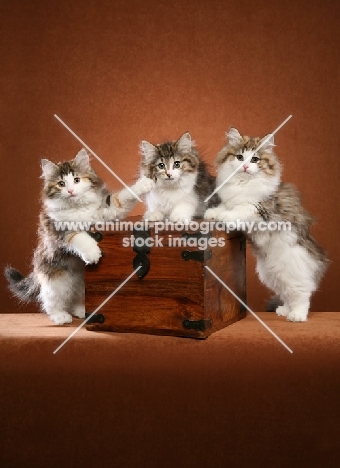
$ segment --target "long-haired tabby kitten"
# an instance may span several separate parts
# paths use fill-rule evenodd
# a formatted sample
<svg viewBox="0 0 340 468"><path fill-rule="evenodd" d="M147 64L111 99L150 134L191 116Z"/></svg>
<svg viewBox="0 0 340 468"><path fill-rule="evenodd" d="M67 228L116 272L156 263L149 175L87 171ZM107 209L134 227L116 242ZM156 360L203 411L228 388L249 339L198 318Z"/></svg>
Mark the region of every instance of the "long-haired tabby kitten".
<svg viewBox="0 0 340 468"><path fill-rule="evenodd" d="M194 216L202 217L206 208L204 200L215 188L215 177L209 174L207 167L200 157L189 133L184 133L177 141L165 142L161 144L154 145L146 141L141 141L140 148L142 156L142 166L141 171L143 175L155 181L155 187L145 196L148 209L144 217L150 221L160 221L166 218L173 222L179 222L190 221ZM211 207L215 204L219 197L215 196L211 198Z"/></svg>
<svg viewBox="0 0 340 468"><path fill-rule="evenodd" d="M60 325L72 322L72 315L81 318L85 317L84 298L84 264L97 263L102 255L96 240L83 230L71 229L58 230L55 222L87 222L105 221L125 217L136 203L136 199L127 188L115 194L111 194L92 168L89 161L89 157L85 150L81 150L73 160L56 164L45 159L42 160L42 177L44 181L42 196L43 207L41 212L38 233L38 245L34 253L32 272L25 278L15 268L8 267L5 272L12 293L23 301L37 300L53 322ZM141 196L150 190L154 184L151 179L143 178L130 188L136 195Z"/></svg>
<svg viewBox="0 0 340 468"><path fill-rule="evenodd" d="M235 175L231 177L219 191L222 202L218 207L206 210L205 218L227 222L239 220L255 223L255 227L249 235L257 260L257 271L262 282L276 293L281 304L276 310L277 315L285 316L290 321L307 321L311 294L316 290L327 265L326 255L310 234L309 230L313 219L309 213L302 206L299 193L293 185L281 182L281 166L273 149L274 143L273 134L262 139L241 136L237 129L231 128L227 134L228 142L217 156L218 173L217 185L221 184L236 170ZM282 221L291 223L291 230L260 230L259 221L278 223ZM252 157L249 162L243 162L252 153ZM263 143L261 148L257 149Z"/></svg>

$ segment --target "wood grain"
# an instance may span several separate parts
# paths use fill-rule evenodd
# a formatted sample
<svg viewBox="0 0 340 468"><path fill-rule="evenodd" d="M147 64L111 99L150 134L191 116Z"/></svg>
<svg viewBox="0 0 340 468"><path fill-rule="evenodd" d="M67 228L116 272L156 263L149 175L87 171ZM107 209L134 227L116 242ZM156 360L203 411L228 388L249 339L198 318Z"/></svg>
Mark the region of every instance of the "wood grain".
<svg viewBox="0 0 340 468"><path fill-rule="evenodd" d="M207 265L236 293L245 301L245 251L243 237L240 233L229 234L215 230L210 233L212 237L223 238L225 243L224 247L218 246L206 249L211 252L211 258L203 261L191 260L186 261L182 257L182 250L199 251L199 248L177 247L170 247L167 236L170 233L160 233L164 238L163 247L151 247L148 257L150 261L150 268L147 274L141 279L135 276L118 291L98 312L104 315L105 321L101 324L88 324L86 329L94 331L111 331L161 334L199 338L205 338L215 331L243 318L245 314L238 301L203 267ZM133 260L136 254L132 247L123 247L123 238L131 237L131 231L108 232L103 232L103 239L100 245L103 252L103 257L99 264L87 267L85 275L86 307L87 312L92 313L133 271ZM212 326L205 330L188 330L183 327L183 320L195 321L204 319L212 321ZM172 239L182 237L183 232L171 232ZM150 237L155 238L154 226L150 226Z"/></svg>

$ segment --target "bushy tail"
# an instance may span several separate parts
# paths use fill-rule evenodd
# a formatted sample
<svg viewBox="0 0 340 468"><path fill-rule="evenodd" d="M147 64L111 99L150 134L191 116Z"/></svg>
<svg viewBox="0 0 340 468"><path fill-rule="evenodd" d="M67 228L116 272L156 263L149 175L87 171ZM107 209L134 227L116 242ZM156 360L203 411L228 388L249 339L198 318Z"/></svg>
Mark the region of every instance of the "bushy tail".
<svg viewBox="0 0 340 468"><path fill-rule="evenodd" d="M23 302L28 302L37 299L39 292L39 286L34 279L33 274L31 274L25 277L17 270L11 267L5 267L5 276L7 279L9 284L9 288L13 294Z"/></svg>
<svg viewBox="0 0 340 468"><path fill-rule="evenodd" d="M275 312L277 308L278 307L283 305L283 301L277 296L272 296L266 303L265 307L265 311L270 312Z"/></svg>

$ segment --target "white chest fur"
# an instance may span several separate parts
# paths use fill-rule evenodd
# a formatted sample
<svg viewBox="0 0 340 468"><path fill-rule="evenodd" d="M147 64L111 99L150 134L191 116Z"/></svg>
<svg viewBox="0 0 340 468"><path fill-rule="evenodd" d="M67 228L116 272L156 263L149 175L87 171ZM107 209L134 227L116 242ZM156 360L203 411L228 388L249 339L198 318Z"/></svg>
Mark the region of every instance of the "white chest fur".
<svg viewBox="0 0 340 468"><path fill-rule="evenodd" d="M159 181L154 189L146 196L146 200L148 207L148 214L155 212L161 213L165 216L171 216L175 209L179 218L183 217L185 219L194 215L198 205L198 197L194 188L196 181L196 175L190 174L182 178L174 184L170 181ZM179 214L182 210L182 215Z"/></svg>

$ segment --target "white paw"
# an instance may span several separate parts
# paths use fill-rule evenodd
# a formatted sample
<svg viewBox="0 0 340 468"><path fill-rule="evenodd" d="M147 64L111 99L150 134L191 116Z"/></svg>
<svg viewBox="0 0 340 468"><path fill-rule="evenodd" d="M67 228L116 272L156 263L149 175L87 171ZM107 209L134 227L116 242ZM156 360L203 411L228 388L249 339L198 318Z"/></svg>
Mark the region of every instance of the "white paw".
<svg viewBox="0 0 340 468"><path fill-rule="evenodd" d="M72 312L72 315L79 318L85 318L85 308L84 304L79 304L75 306Z"/></svg>
<svg viewBox="0 0 340 468"><path fill-rule="evenodd" d="M287 306L283 305L284 306L278 306L275 311L278 316L287 316L289 314L289 310Z"/></svg>
<svg viewBox="0 0 340 468"><path fill-rule="evenodd" d="M62 325L72 323L72 317L69 313L62 311L60 312L56 312L52 314L49 315L50 319L56 324L58 325Z"/></svg>
<svg viewBox="0 0 340 468"><path fill-rule="evenodd" d="M131 188L138 196L140 196L150 192L155 186L155 182L151 179L146 177L143 177L135 183Z"/></svg>
<svg viewBox="0 0 340 468"><path fill-rule="evenodd" d="M195 212L195 206L184 203L181 203L183 204L178 205L174 208L170 214L169 218L171 222L177 223L181 222L182 223L190 222Z"/></svg>
<svg viewBox="0 0 340 468"><path fill-rule="evenodd" d="M85 232L82 232L77 234L71 239L70 244L73 249L83 260L87 264L97 263L101 257L102 253L98 246L96 241Z"/></svg>
<svg viewBox="0 0 340 468"><path fill-rule="evenodd" d="M176 213L171 213L171 215L169 217L170 221L174 223L188 223L190 222L192 218L190 215L186 214L177 213L175 212Z"/></svg>
<svg viewBox="0 0 340 468"><path fill-rule="evenodd" d="M85 263L88 264L93 264L98 263L102 255L102 253L98 245L93 245L85 251L81 251L81 256Z"/></svg>
<svg viewBox="0 0 340 468"><path fill-rule="evenodd" d="M235 216L232 212L228 211L225 211L218 213L216 219L219 221L225 222L226 223L231 222L235 222L236 221Z"/></svg>
<svg viewBox="0 0 340 468"><path fill-rule="evenodd" d="M216 219L217 215L219 211L215 208L208 208L204 214L204 219L209 220Z"/></svg>
<svg viewBox="0 0 340 468"><path fill-rule="evenodd" d="M144 216L144 218L151 222L162 221L163 221L165 216L164 215L163 213L159 211L154 211L156 212L147 212Z"/></svg>
<svg viewBox="0 0 340 468"><path fill-rule="evenodd" d="M287 321L298 322L303 322L307 321L307 317L308 311L301 310L295 309L296 310L292 310L287 316Z"/></svg>

